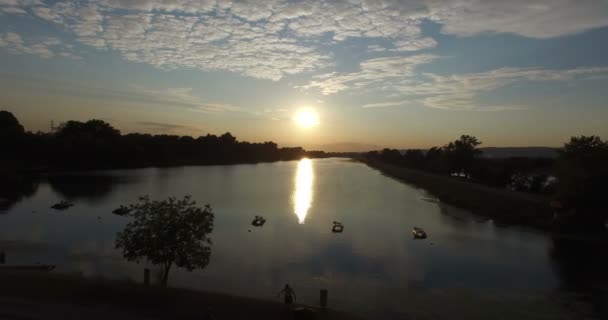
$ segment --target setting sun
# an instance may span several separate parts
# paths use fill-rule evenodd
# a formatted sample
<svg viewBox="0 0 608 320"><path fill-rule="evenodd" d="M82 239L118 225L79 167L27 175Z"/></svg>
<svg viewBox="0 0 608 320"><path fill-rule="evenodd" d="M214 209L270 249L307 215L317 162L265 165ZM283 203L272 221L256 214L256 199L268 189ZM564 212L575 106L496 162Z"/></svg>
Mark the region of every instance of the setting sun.
<svg viewBox="0 0 608 320"><path fill-rule="evenodd" d="M309 128L315 126L319 123L317 114L315 111L306 109L307 110L301 110L295 115L294 119L296 123L305 128Z"/></svg>

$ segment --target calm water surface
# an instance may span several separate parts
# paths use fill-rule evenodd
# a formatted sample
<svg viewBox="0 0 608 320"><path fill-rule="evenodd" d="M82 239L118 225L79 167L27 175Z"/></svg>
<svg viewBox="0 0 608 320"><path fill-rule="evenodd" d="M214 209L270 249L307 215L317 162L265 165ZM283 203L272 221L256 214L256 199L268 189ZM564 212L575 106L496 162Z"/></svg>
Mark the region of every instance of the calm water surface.
<svg viewBox="0 0 608 320"><path fill-rule="evenodd" d="M116 279L141 279L145 264L126 263L112 245L116 234L127 221L110 213L120 205L135 202L138 196L147 194L156 199L189 194L202 205L209 203L216 214L211 260L207 269L190 272L177 269L170 274L170 285L204 289L276 300L276 294L286 282L295 288L300 303L317 304L319 288L329 289L331 306L368 315L377 312L392 317L402 312L410 298L422 292L442 293L463 290L467 292L551 292L565 286L563 271L555 257L554 240L541 233L514 227L504 228L467 212L441 203L423 191L396 181L362 164L341 159L303 160L299 161L247 165L140 169L95 172L42 181L34 193L0 215L0 244L10 264L42 263L56 265L56 272L80 272L88 276L100 276ZM54 211L48 207L62 199L72 200L76 205L65 211ZM412 240L412 226L422 226L430 234L427 240ZM249 224L255 215L262 215L268 220L263 227L255 228ZM331 233L333 220L344 222L345 231L340 234Z"/></svg>

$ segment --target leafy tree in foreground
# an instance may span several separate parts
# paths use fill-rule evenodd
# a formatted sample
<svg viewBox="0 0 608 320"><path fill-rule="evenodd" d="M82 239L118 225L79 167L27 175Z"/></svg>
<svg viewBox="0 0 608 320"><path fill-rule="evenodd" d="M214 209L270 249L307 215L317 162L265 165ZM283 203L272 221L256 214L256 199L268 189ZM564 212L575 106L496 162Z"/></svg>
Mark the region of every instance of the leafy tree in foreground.
<svg viewBox="0 0 608 320"><path fill-rule="evenodd" d="M138 203L117 209L113 213L133 218L122 232L118 232L115 241L115 247L123 250L123 255L127 260L138 262L146 260L155 265L160 265L163 271L162 284L166 285L170 269L174 265L191 271L198 268L205 268L209 262L212 241L207 235L212 231L214 216L211 208L208 204L203 208L197 207L195 202L188 195L180 200L172 197L162 201L151 201L147 195L140 198Z"/></svg>

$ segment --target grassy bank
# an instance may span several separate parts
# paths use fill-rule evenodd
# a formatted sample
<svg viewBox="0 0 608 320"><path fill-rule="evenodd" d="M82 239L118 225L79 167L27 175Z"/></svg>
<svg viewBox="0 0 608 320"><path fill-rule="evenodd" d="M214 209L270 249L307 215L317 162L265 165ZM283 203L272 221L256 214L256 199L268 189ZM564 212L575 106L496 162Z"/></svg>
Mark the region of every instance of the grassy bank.
<svg viewBox="0 0 608 320"><path fill-rule="evenodd" d="M149 287L131 282L88 279L78 276L36 272L10 272L0 270L0 282L2 286L0 297L5 298L14 298L43 303L52 303L95 306L94 305L108 306L120 310L124 310L141 316L158 318L177 319L207 319L205 314L210 314L216 319L291 319L290 312L283 303L278 302L239 297L223 294L172 288ZM355 319L352 316L331 310L327 310L322 312L317 310L318 319Z"/></svg>
<svg viewBox="0 0 608 320"><path fill-rule="evenodd" d="M516 192L504 189L498 189L467 181L458 178L434 174L375 161L361 160L369 166L376 169L389 176L424 189L436 196L442 201L460 207L468 209L477 214L489 217L500 223L527 225L545 229L550 228L552 223L552 211L548 204L550 200L548 197Z"/></svg>

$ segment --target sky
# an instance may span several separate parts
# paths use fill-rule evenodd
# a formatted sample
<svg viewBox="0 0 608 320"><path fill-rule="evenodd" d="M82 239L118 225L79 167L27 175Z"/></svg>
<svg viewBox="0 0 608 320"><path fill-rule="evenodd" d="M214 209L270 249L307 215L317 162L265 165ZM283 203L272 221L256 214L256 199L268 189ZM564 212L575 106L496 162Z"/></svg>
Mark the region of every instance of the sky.
<svg viewBox="0 0 608 320"><path fill-rule="evenodd" d="M51 121L102 119L124 132L189 135L220 134L228 131L241 140L260 142L272 140L283 146L299 146L330 151L362 150L382 147L421 148L442 145L466 133L478 137L485 146L560 146L573 135L592 134L608 137L608 0L355 0L341 1L107 0L88 1L0 0L0 108L14 113L28 131L49 131ZM304 108L318 114L318 124L311 127L298 125L293 117Z"/></svg>

